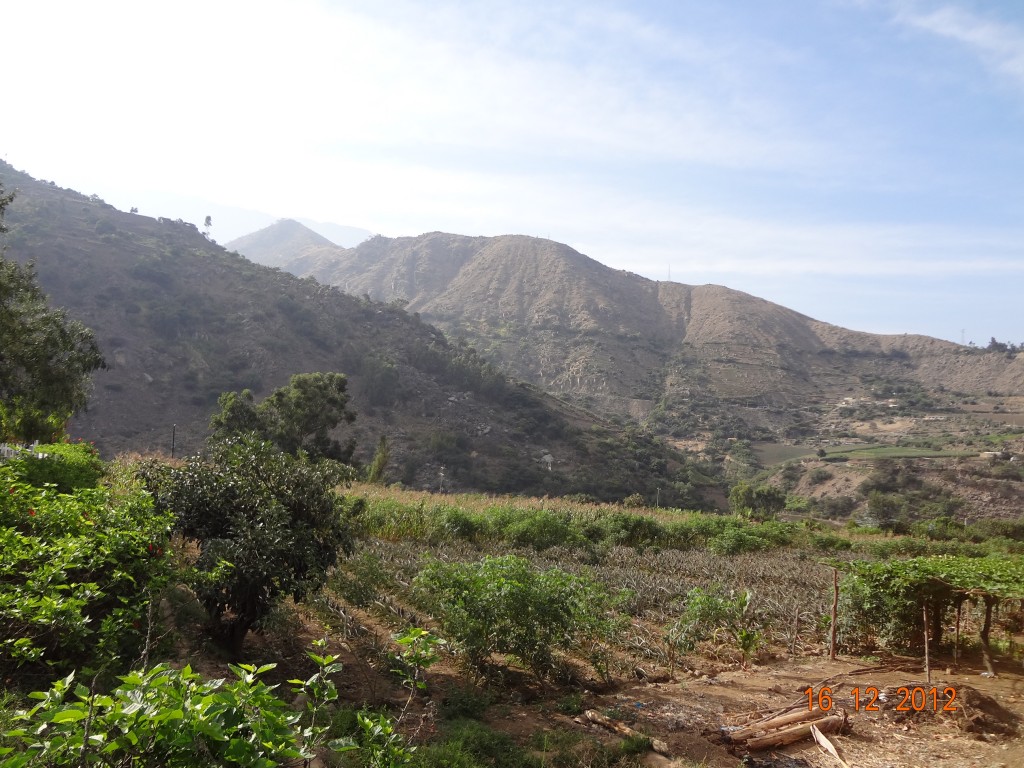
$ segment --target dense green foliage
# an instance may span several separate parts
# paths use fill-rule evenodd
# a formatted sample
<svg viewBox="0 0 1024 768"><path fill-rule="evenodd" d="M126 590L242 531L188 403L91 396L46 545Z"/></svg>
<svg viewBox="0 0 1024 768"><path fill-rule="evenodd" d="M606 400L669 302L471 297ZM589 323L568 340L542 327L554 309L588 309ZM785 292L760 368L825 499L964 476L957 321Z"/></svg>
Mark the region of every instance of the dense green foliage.
<svg viewBox="0 0 1024 768"><path fill-rule="evenodd" d="M318 665L318 671L306 681L290 680L306 702L306 713L296 712L259 677L275 666L230 665L236 680L207 680L187 666L180 670L161 664L120 677L120 685L109 694L97 694L81 683L74 684L74 673L54 683L49 691L29 694L39 703L15 716L15 728L0 734L2 768L42 765L51 766L132 766L136 768L216 768L239 765L248 768L274 768L288 761L312 758L326 741L327 728L317 724L317 713L337 698L337 690L330 676L341 669L334 656L309 655ZM343 751L353 748L346 740L335 740L326 746Z"/></svg>
<svg viewBox="0 0 1024 768"><path fill-rule="evenodd" d="M390 458L390 445L386 435L381 435L375 452L370 464L366 472L366 480L371 483L381 484L385 484L385 474Z"/></svg>
<svg viewBox="0 0 1024 768"><path fill-rule="evenodd" d="M29 484L39 487L49 484L55 485L58 492L70 493L78 489L96 487L105 470L96 450L92 445L80 441L76 443L66 443L42 444L35 448L33 452L26 451L24 457L13 459L9 463ZM39 458L35 454L42 454L44 458Z"/></svg>
<svg viewBox="0 0 1024 768"><path fill-rule="evenodd" d="M710 591L697 587L687 593L684 612L669 629L666 640L671 650L686 653L692 652L701 643L707 641L718 641L723 634L733 641L746 660L756 651L763 639L756 616L754 596L749 590L729 595L716 591Z"/></svg>
<svg viewBox="0 0 1024 768"><path fill-rule="evenodd" d="M33 486L14 463L0 467L0 671L22 666L21 676L46 664L62 669L77 664L99 666L137 653L146 627L148 607L154 593L164 585L169 574L163 555L172 521L169 515L155 510L148 496L136 488L109 489L85 488L64 495L53 488Z"/></svg>
<svg viewBox="0 0 1024 768"><path fill-rule="evenodd" d="M405 504L393 499L375 498L369 502L359 524L362 533L385 538L411 538L432 542L454 537L478 544L489 542L542 551L557 546L600 552L614 546L687 550L706 548L717 554L730 555L788 547L799 547L825 552L851 549L854 545L849 539L816 530L802 524L778 521L758 523L734 516L666 510L659 516L613 508L555 502L552 509L524 509L515 505L490 504L482 511L474 512L454 504L437 502L433 506Z"/></svg>
<svg viewBox="0 0 1024 768"><path fill-rule="evenodd" d="M251 433L272 443L280 450L295 455L301 450L314 458L328 458L346 462L351 456L354 445L344 446L329 433L343 422L351 422L356 416L348 410L347 377L339 373L306 373L293 375L287 386L276 389L257 405L251 391L225 392L217 401L222 410L211 418L214 441Z"/></svg>
<svg viewBox="0 0 1024 768"><path fill-rule="evenodd" d="M286 594L300 600L320 587L340 553L352 551L349 518L353 511L334 491L334 487L349 478L350 469L329 460L314 462L277 451L271 444L248 437L215 444L207 457L190 457L180 468L152 463L142 471L149 488L153 491L157 509L175 514L177 531L199 545L194 590L209 614L216 636L234 653L239 652L246 633Z"/></svg>
<svg viewBox="0 0 1024 768"><path fill-rule="evenodd" d="M941 643L942 632L951 611L966 600L984 602L987 609L1004 599L1024 599L1024 558L1007 556L971 558L945 556L871 562L858 561L841 565L849 573L844 582L844 606L845 638L848 643L866 645L878 643L895 647L905 647L919 644L922 637L922 608L927 607L930 618L931 641ZM987 644L987 635L982 636L983 643Z"/></svg>
<svg viewBox="0 0 1024 768"><path fill-rule="evenodd" d="M69 319L64 311L49 308L46 296L38 286L34 269L3 258L0 249L0 439L18 439L28 441L53 439L59 434L68 418L86 403L91 373L104 364L92 332L80 323ZM13 200L13 193L5 193L0 183L0 235L7 231L3 221L6 208Z"/></svg>
<svg viewBox="0 0 1024 768"><path fill-rule="evenodd" d="M786 506L786 494L781 489L769 486L761 486L755 487L745 482L740 482L733 486L729 495L729 502L730 508L734 513L755 521L762 521L773 520Z"/></svg>
<svg viewBox="0 0 1024 768"><path fill-rule="evenodd" d="M593 648L611 632L614 626L609 617L614 600L599 584L585 576L570 574L556 568L539 570L526 559L513 556L483 558L480 562L461 563L429 562L417 577L416 586L421 600L438 618L444 631L456 641L474 666L482 667L490 655L496 653L509 654L523 663L540 679L551 673L556 649Z"/></svg>
<svg viewBox="0 0 1024 768"><path fill-rule="evenodd" d="M63 310L49 308L46 297L37 284L34 269L0 257L0 439L50 440L61 431L67 419L86 404L91 374L104 364L92 332L79 322L70 319Z"/></svg>

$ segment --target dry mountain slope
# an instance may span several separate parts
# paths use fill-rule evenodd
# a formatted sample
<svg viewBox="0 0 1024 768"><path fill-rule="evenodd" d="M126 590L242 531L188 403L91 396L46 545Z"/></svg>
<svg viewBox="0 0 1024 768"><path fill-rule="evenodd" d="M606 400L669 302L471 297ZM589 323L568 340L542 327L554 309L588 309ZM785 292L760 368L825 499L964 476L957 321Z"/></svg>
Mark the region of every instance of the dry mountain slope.
<svg viewBox="0 0 1024 768"><path fill-rule="evenodd" d="M790 436L821 427L826 414L840 398L867 396L883 381L938 392L1024 392L1024 359L984 353L937 339L910 335L881 336L842 329L744 293L715 285L695 286L650 280L629 272L613 270L559 243L525 236L475 237L431 233L412 238L375 237L350 250L330 245L291 249L283 258L283 268L380 301L399 301L451 335L461 335L517 376L600 408L641 418L654 414L672 432L719 427L750 436Z"/></svg>
<svg viewBox="0 0 1024 768"><path fill-rule="evenodd" d="M17 196L9 210L6 258L35 262L41 284L55 302L94 330L110 368L97 374L89 410L74 421L72 432L95 440L107 456L122 450L169 449L174 424L179 453L199 448L220 392L250 388L260 397L286 382L292 373L318 370L347 372L357 418L351 432L365 461L382 433L393 441L391 478L421 485L548 493L579 491L614 499L636 491L653 495L657 484L668 494L671 454L647 440L624 441L586 414L574 411L531 389L507 380L464 347L449 344L439 331L398 308L358 299L330 287L255 264L206 240L193 225L121 212L99 200L37 180L0 163L0 182Z"/></svg>

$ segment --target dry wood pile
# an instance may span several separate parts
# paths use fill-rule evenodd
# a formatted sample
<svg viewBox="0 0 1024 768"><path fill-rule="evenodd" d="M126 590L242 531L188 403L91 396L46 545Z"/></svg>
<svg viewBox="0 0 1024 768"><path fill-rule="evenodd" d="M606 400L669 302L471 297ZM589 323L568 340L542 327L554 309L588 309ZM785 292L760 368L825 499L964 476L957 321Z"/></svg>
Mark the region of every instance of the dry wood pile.
<svg viewBox="0 0 1024 768"><path fill-rule="evenodd" d="M795 709L789 706L726 733L728 741L754 751L784 746L801 740L815 738L812 730L816 729L820 734L839 733L849 730L849 719L845 710L837 712L826 712L819 709Z"/></svg>

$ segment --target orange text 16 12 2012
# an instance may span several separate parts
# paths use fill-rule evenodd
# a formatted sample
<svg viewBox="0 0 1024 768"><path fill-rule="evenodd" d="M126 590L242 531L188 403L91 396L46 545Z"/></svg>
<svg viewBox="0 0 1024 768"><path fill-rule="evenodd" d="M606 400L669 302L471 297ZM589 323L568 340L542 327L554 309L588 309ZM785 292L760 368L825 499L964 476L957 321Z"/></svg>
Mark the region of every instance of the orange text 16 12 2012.
<svg viewBox="0 0 1024 768"><path fill-rule="evenodd" d="M941 688L934 686L900 686L894 689L881 689L877 686L853 687L848 696L844 695L842 700L851 699L854 711L872 712L890 708L900 712L940 711L951 712L957 711L957 690L951 686ZM837 694L828 685L819 688L809 687L802 691L807 698L808 710L817 709L827 713L836 707Z"/></svg>

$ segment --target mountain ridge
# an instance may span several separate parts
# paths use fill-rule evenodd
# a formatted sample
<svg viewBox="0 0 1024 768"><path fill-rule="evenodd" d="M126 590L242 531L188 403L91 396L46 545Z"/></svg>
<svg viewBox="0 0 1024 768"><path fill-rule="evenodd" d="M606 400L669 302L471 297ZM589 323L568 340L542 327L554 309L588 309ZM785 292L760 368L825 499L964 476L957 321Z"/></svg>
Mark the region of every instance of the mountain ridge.
<svg viewBox="0 0 1024 768"><path fill-rule="evenodd" d="M90 406L70 423L73 434L89 436L107 457L123 451L169 451L174 437L179 454L200 449L220 393L248 388L261 398L299 372L334 371L346 373L357 420L339 436L357 440L357 457L367 462L382 433L392 442L392 478L420 487L542 493L586 492L602 498L620 498L636 492L673 498L669 468L683 463L672 450L639 436L626 443L605 421L501 375L464 344L450 343L440 331L397 307L350 296L330 286L256 264L213 243L192 224L120 211L98 199L39 181L0 162L0 182L16 196L7 213L6 258L34 263L39 283L53 301L94 331L109 368L96 374ZM656 464L638 458L625 466L622 456L657 456Z"/></svg>
<svg viewBox="0 0 1024 768"><path fill-rule="evenodd" d="M670 414L697 397L742 434L753 437L793 437L793 426L804 417L741 412L735 406L817 408L816 424L822 426L833 404L846 396L866 397L880 379L940 392L1024 391L1024 358L986 354L943 340L912 334L872 334L842 328L725 286L660 282L604 265L561 243L520 235L476 237L433 232L415 237L391 238L376 236L353 248L322 246L281 251L282 268L377 300L399 303L453 336L466 338L506 370L549 391L643 422L656 409L670 413L665 426L670 432L684 426Z"/></svg>

